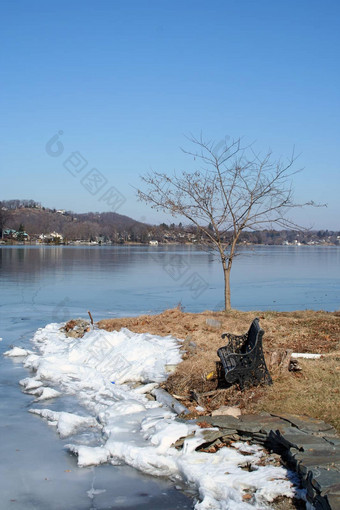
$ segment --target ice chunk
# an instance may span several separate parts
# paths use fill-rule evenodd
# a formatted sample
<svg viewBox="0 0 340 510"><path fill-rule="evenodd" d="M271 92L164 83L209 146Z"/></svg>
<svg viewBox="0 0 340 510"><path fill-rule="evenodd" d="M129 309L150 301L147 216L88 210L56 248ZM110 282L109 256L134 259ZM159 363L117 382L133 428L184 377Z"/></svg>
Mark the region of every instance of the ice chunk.
<svg viewBox="0 0 340 510"><path fill-rule="evenodd" d="M27 378L20 380L19 383L22 386L28 391L33 390L43 385L42 381L32 378L27 377Z"/></svg>
<svg viewBox="0 0 340 510"><path fill-rule="evenodd" d="M36 414L46 419L56 425L59 434L61 438L67 437L77 432L80 428L87 427L100 427L96 419L92 417L85 417L70 413L64 412L55 412L48 409L30 409L29 412Z"/></svg>
<svg viewBox="0 0 340 510"><path fill-rule="evenodd" d="M102 447L94 447L71 445L72 444L64 446L67 448L73 453L78 456L78 465L81 467L85 467L93 465L97 465L105 463L109 460L110 456L110 452L106 448Z"/></svg>
<svg viewBox="0 0 340 510"><path fill-rule="evenodd" d="M140 386L136 388L134 388L134 392L138 394L142 394L149 393L159 385L156 383L149 383L147 384L143 384Z"/></svg>
<svg viewBox="0 0 340 510"><path fill-rule="evenodd" d="M36 401L38 401L50 399L55 398L60 396L61 394L60 392L52 388L44 387L45 388L40 388L37 390L41 392L40 393L36 399Z"/></svg>
<svg viewBox="0 0 340 510"><path fill-rule="evenodd" d="M173 420L169 420L167 423L163 420L157 423L150 438L151 444L157 447L157 451L160 453L166 453L171 445L179 439L187 436L193 429L194 431L196 427L188 424L175 422Z"/></svg>
<svg viewBox="0 0 340 510"><path fill-rule="evenodd" d="M4 353L4 356L13 357L25 357L32 353L33 352L19 347L15 347L9 350Z"/></svg>

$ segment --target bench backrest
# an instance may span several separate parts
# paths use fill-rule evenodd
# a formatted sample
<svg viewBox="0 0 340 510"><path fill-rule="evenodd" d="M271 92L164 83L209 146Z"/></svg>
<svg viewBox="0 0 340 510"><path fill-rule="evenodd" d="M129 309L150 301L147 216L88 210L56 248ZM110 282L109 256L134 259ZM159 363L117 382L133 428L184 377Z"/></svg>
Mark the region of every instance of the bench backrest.
<svg viewBox="0 0 340 510"><path fill-rule="evenodd" d="M245 353L250 352L255 346L258 340L261 340L264 333L264 332L260 327L258 318L255 318L252 323L248 331L247 338L247 339L243 346L242 352Z"/></svg>

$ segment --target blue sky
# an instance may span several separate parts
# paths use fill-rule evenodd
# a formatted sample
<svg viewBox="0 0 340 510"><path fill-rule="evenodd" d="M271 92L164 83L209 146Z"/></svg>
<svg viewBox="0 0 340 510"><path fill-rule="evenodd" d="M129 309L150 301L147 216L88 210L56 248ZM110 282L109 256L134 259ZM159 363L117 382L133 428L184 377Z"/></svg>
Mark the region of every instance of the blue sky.
<svg viewBox="0 0 340 510"><path fill-rule="evenodd" d="M0 21L1 80L0 159L0 199L33 198L47 206L74 210L78 212L109 210L109 205L99 198L105 190L116 189L126 199L117 212L145 221L156 223L165 219L143 204L137 202L134 189L140 185L139 176L152 169L170 172L186 168L189 162L179 148L187 145L185 136L191 133L220 141L225 136L242 137L264 152L270 148L277 157L289 156L294 145L300 155L295 168L305 168L295 179L295 198L300 202L311 200L328 204L328 208L297 210L294 219L310 227L340 230L339 96L340 84L340 5L337 1L289 0L282 2L267 1L135 0L104 1L72 0L55 2L2 1ZM104 188L94 195L82 182L82 176L94 168L100 173ZM74 151L87 161L87 168L72 176L63 164ZM45 150L46 143L59 131L63 150L59 157L51 157Z"/></svg>

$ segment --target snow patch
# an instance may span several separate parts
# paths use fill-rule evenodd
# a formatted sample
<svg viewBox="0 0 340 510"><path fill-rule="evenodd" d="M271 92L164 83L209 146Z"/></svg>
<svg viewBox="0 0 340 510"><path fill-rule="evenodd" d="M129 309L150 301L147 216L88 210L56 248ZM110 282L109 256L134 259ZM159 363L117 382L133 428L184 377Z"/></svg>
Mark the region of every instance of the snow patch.
<svg viewBox="0 0 340 510"><path fill-rule="evenodd" d="M89 415L85 416L64 412L56 412L49 409L31 409L30 412L40 416L57 429L61 439L94 428L101 437L100 444L93 446L84 443L82 436L73 438L66 448L78 457L78 465L82 467L107 463L118 464L125 463L145 473L156 476L166 476L175 481L184 482L196 490L199 500L196 504L196 510L239 510L270 508L269 503L278 496L294 497L297 492L287 477L287 472L283 467L261 466L263 451L260 447L241 443L234 443L233 448L223 447L213 454L197 451L197 447L206 442L202 430L194 422L177 420L172 405L148 398L150 393L156 396L162 392L157 386L168 377L168 365L176 365L181 361L180 342L170 336L164 337L148 334L137 334L125 329L108 333L102 330L91 330L80 339L67 337L60 329L61 324L50 324L35 333L33 340L38 352L25 351L24 365L35 372L33 377L28 377L20 381L24 391L34 394L39 399L61 395L75 395ZM173 446L179 438L185 440L181 450ZM245 494L251 494L251 501L247 502L242 499Z"/></svg>

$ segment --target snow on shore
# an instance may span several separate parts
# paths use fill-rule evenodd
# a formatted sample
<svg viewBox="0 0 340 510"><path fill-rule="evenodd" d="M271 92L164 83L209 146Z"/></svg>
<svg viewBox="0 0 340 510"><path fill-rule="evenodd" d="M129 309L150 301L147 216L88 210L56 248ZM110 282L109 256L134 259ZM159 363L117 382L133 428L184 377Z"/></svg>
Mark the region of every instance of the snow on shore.
<svg viewBox="0 0 340 510"><path fill-rule="evenodd" d="M14 348L5 355L25 356L24 365L34 371L34 375L19 381L25 391L41 399L55 398L59 395L75 395L83 406L85 416L64 412L55 412L49 409L29 409L55 426L61 438L70 437L67 449L78 456L78 466L96 465L108 462L114 464L125 463L150 475L163 476L186 483L196 490L198 500L195 506L197 510L219 509L224 510L239 510L271 508L270 502L280 495L291 497L296 494L284 468L258 465L263 453L262 448L255 446L247 446L247 456L244 455L244 443L235 443L233 448L224 447L214 454L194 451L196 447L204 443L203 432L195 423L175 420L176 414L170 409L148 398L148 393L167 377L166 366L178 364L181 360L179 341L169 336L163 337L147 334L137 334L125 329L111 333L100 330L92 330L80 339L69 338L60 330L61 324L50 324L35 333L33 340L37 352L32 353ZM101 439L99 444L87 443L82 435L75 435L82 431L96 431ZM180 451L172 446L178 439L189 436Z"/></svg>

